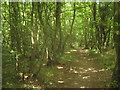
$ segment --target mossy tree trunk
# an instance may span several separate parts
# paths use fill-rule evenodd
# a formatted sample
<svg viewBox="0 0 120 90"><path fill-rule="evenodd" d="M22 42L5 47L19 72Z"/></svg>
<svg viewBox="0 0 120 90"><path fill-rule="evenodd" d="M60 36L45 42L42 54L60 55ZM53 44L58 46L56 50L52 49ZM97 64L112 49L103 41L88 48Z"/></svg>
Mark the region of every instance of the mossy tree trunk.
<svg viewBox="0 0 120 90"><path fill-rule="evenodd" d="M113 75L113 80L118 81L116 82L120 83L120 2L115 2L114 5L114 41L116 53L116 65Z"/></svg>

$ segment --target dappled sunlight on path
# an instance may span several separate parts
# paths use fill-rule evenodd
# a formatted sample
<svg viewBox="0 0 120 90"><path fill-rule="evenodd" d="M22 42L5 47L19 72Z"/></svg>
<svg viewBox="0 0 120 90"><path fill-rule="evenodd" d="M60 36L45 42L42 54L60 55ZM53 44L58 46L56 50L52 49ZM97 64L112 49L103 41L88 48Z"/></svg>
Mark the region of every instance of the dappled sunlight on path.
<svg viewBox="0 0 120 90"><path fill-rule="evenodd" d="M68 52L64 52L69 55L73 55L74 54L77 58L78 59L74 62L73 62L65 63L67 64L65 65L62 65L55 67L59 70L60 74L58 77L58 80L56 82L56 87L63 88L102 88L106 87L106 85L110 82L111 78L111 74L112 74L110 70L108 69L103 69L101 66L101 62L99 61L97 61L90 57L87 50L86 51L81 49L82 48L78 48L71 50ZM70 66L66 66L68 63L69 65Z"/></svg>

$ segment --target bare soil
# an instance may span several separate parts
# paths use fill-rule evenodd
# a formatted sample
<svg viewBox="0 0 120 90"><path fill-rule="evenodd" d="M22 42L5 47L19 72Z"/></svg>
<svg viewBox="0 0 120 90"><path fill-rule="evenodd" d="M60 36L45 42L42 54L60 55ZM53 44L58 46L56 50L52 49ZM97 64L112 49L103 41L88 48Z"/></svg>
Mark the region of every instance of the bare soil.
<svg viewBox="0 0 120 90"><path fill-rule="evenodd" d="M101 61L95 60L91 57L90 56L87 51L83 50L80 48L76 48L76 49L71 51L68 53L66 54L72 55L74 54L77 58L78 59L74 62L68 62L64 65L60 65L54 68L58 69L59 73L60 73L54 83L50 83L52 84L48 87L66 88L103 88L107 87L111 80L111 76L112 74L111 70L108 69L104 69L102 66L102 62Z"/></svg>

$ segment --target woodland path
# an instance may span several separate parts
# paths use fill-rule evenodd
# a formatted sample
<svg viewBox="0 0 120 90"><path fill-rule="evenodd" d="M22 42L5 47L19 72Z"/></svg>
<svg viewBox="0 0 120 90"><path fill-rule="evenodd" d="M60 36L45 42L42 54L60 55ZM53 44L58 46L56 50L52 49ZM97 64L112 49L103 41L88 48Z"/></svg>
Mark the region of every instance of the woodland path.
<svg viewBox="0 0 120 90"><path fill-rule="evenodd" d="M91 57L90 56L87 52L87 51L81 49L81 48L77 48L69 52L66 52L66 54L72 55L74 54L77 58L79 60L75 60L77 61L71 63L71 62L66 63L70 66L63 65L59 65L59 67L55 67L58 69L59 68L60 75L57 78L59 79L53 84L54 85L49 87L65 88L103 88L107 87L107 86L111 79L111 74L112 76L111 70L105 69L103 69L102 64L102 62L97 60L95 60ZM61 67L63 68L60 68Z"/></svg>

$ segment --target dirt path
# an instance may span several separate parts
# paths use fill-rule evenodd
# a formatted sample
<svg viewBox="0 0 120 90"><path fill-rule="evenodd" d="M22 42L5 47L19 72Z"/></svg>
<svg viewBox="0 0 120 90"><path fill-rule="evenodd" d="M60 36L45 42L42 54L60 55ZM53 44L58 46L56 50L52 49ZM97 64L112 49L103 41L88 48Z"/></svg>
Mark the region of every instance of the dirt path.
<svg viewBox="0 0 120 90"><path fill-rule="evenodd" d="M69 64L69 67L68 67L64 65L62 65L56 68L59 68L60 75L58 76L58 80L56 81L56 85L54 85L55 87L64 88L102 88L106 87L106 85L110 82L111 78L111 71L107 69L104 69L101 67L102 63L103 62L92 59L86 51L81 49L82 48L78 48L74 50L73 50L69 53L68 53L69 55L74 54L77 58L76 62L68 63L66 64Z"/></svg>

